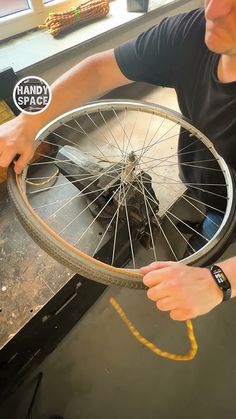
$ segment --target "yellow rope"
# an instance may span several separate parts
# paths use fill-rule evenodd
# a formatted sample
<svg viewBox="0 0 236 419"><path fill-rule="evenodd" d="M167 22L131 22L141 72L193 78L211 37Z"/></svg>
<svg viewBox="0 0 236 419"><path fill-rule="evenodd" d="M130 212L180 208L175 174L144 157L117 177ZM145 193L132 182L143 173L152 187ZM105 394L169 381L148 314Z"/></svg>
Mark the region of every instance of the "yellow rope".
<svg viewBox="0 0 236 419"><path fill-rule="evenodd" d="M27 179L26 178L26 183L33 186L42 186L47 184L56 177L59 173L59 169L57 169L57 171L46 180L42 182L34 182L30 181Z"/></svg>
<svg viewBox="0 0 236 419"><path fill-rule="evenodd" d="M198 348L193 329L193 326L191 320L186 320L186 325L188 337L190 344L190 348L189 352L185 355L179 355L163 351L157 347L151 342L141 335L128 318L116 300L112 297L109 301L118 314L122 320L126 325L131 333L141 344L145 346L149 349L155 354L162 357L177 361L187 361L191 360L195 357Z"/></svg>

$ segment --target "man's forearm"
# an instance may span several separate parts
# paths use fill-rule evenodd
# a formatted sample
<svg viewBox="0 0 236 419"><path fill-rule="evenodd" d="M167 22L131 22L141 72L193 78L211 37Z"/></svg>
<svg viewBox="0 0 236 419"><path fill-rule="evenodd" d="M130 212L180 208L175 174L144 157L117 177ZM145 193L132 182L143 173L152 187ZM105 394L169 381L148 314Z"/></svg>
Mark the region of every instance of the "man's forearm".
<svg viewBox="0 0 236 419"><path fill-rule="evenodd" d="M35 137L40 129L58 116L100 96L110 90L119 86L131 83L121 72L115 58L113 50L109 50L86 59L63 75L56 81L52 84L52 99L50 104L47 109L37 115L20 113L14 120L8 121L0 127L0 166L7 167L17 154L19 157L15 163L14 169L17 174L21 173L25 166L31 159L34 153Z"/></svg>
<svg viewBox="0 0 236 419"><path fill-rule="evenodd" d="M68 71L64 74L52 84L52 101L48 108L43 112L37 115L25 115L21 114L21 118L26 121L31 123L33 128L37 131L56 117L104 94L111 89L130 82L119 71L113 55L113 51L106 51L106 52L89 57Z"/></svg>

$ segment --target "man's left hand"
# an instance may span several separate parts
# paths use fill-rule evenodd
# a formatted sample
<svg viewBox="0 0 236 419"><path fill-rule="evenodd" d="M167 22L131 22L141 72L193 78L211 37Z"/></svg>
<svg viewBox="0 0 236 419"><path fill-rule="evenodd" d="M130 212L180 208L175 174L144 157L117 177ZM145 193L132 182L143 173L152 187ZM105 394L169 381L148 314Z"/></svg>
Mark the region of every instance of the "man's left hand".
<svg viewBox="0 0 236 419"><path fill-rule="evenodd" d="M174 320L184 321L205 314L210 311L220 303L223 298L223 294L215 282L209 270L206 268L191 267L178 262L153 262L153 263L140 269L140 271L143 275L143 282L148 288L147 295L149 299L155 302L158 309L162 311L168 311L170 316Z"/></svg>

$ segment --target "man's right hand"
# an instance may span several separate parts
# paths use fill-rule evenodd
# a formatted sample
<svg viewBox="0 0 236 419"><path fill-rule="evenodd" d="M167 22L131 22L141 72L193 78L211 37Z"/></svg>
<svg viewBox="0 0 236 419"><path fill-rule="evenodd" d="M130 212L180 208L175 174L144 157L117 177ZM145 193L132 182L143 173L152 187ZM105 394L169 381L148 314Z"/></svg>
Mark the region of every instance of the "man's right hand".
<svg viewBox="0 0 236 419"><path fill-rule="evenodd" d="M131 83L123 74L119 68L113 50L108 50L87 58L64 74L52 84L52 99L48 108L41 113L36 115L27 115L22 113L14 119L0 126L0 166L7 167L18 154L19 157L15 164L15 172L19 175L33 156L34 152L34 143L36 134L41 128L60 115L83 104L102 96L107 92L117 87Z"/></svg>
<svg viewBox="0 0 236 419"><path fill-rule="evenodd" d="M15 157L18 156L20 157L15 161L14 171L18 174L20 174L31 159L34 153L34 147L35 137L38 130L35 126L30 123L29 118L25 118L25 115L21 114L13 119L1 125L0 126L0 167L8 167Z"/></svg>

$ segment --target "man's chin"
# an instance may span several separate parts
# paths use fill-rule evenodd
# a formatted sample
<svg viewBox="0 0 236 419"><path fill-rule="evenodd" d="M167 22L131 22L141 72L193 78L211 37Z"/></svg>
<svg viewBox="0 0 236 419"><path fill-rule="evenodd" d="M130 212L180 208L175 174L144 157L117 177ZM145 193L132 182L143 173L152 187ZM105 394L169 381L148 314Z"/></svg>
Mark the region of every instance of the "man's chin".
<svg viewBox="0 0 236 419"><path fill-rule="evenodd" d="M230 56L235 55L236 57L236 47L235 50L231 49L229 49L219 43L210 41L209 40L205 40L206 45L211 52L221 55L226 55Z"/></svg>
<svg viewBox="0 0 236 419"><path fill-rule="evenodd" d="M220 43L218 38L212 35L206 35L205 38L205 43L209 50L213 52L218 54L222 54L224 52L224 48L223 47Z"/></svg>

